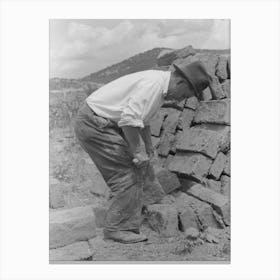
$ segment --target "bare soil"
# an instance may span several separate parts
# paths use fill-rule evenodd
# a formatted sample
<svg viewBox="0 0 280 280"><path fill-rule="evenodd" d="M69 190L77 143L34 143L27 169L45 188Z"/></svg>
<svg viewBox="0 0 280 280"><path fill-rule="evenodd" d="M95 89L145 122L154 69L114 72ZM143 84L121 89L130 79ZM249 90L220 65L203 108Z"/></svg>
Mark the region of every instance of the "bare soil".
<svg viewBox="0 0 280 280"><path fill-rule="evenodd" d="M221 230L217 244L213 243L209 243L200 238L194 241L187 240L184 233L178 232L177 236L166 238L159 236L159 234L153 231L145 224L141 228L141 232L147 235L149 241L132 244L124 244L108 240L103 240L102 230L99 231L98 236L90 240L90 244L93 250L92 261L110 262L127 261L150 261L154 262L163 261L183 261L190 262L188 261L201 262L207 261L216 262L216 261L223 262L230 262L230 241L229 228Z"/></svg>

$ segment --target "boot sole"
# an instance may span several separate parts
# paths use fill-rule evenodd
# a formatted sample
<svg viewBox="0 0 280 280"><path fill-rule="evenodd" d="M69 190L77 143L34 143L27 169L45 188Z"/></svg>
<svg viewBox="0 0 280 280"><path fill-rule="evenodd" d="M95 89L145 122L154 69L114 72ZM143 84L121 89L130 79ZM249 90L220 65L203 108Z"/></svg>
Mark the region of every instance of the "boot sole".
<svg viewBox="0 0 280 280"><path fill-rule="evenodd" d="M145 242L148 241L148 238L144 239L135 240L131 241L133 240L130 241L120 240L112 238L104 238L105 242L107 240L112 240L112 241L124 244L132 244L141 242Z"/></svg>
<svg viewBox="0 0 280 280"><path fill-rule="evenodd" d="M143 240L131 241L122 241L124 240L120 241L116 241L124 244L132 244L136 243L145 242L149 240L147 239L141 239Z"/></svg>

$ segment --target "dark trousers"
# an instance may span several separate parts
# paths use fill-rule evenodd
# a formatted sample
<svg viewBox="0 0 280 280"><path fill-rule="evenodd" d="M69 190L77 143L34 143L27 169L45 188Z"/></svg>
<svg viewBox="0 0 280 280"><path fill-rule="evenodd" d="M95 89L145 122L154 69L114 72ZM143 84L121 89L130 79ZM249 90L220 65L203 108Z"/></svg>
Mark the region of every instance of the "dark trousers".
<svg viewBox="0 0 280 280"><path fill-rule="evenodd" d="M128 145L123 136L122 131L116 124L108 119L98 116L93 112L86 102L80 109L77 115L75 123L75 132L81 146L89 155L103 176L111 192L109 200L110 204L105 221L105 229L110 231L123 230L132 230L139 229L141 222L142 199L143 195L143 187L139 181L138 172L132 162L132 156L129 152Z"/></svg>

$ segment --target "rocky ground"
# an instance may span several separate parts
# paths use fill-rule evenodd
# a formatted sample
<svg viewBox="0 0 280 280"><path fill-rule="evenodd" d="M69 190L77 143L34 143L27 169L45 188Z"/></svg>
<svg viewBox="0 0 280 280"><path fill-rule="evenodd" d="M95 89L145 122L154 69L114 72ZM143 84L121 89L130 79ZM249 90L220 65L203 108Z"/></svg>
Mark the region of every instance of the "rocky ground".
<svg viewBox="0 0 280 280"><path fill-rule="evenodd" d="M171 62L189 63L195 60L201 60L213 78L218 100L211 100L209 90L203 91L202 102L194 97L179 103L166 102L151 125L154 146L157 152L157 157L153 164L156 176L154 179L146 178L144 193L143 225L141 229L149 238L148 242L127 245L103 240L102 228L107 205L106 203L109 191L107 186L98 170L78 144L73 133L72 122L78 108L87 95L84 88L50 91L50 245L50 261L199 261L230 261L230 56L225 55L197 53L190 47L182 49L166 51L159 55L157 69L167 70L172 68Z"/></svg>
<svg viewBox="0 0 280 280"><path fill-rule="evenodd" d="M69 238L65 232L57 227L55 230L64 236L56 245L62 246L50 250L50 261L54 263L64 261L83 261L106 262L135 261L175 261L198 262L208 261L213 262L217 261L222 262L230 262L230 227L220 229L209 227L203 231L199 231L191 227L184 232L177 230L165 237L164 230L160 232L151 227L147 219L145 219L140 231L148 236L148 241L134 244L123 244L109 240L104 240L102 228L94 228L93 224L94 220L89 212L81 210L79 221L77 217L73 221L73 225L79 233L79 238L77 236L73 239ZM85 223L82 227L78 228L77 223ZM73 241L76 239L89 239L84 241ZM52 231L51 234L56 235ZM89 237L82 237L83 235ZM71 244L63 246L68 243Z"/></svg>
<svg viewBox="0 0 280 280"><path fill-rule="evenodd" d="M148 240L149 241L135 244L122 244L112 241L104 241L101 233L96 237L90 240L89 243L93 253L91 257L93 261L221 261L226 262L230 261L230 238L229 229L219 230L214 230L214 234L206 233L193 238L187 237L185 233L178 232L174 237L163 237L151 229L147 225L143 225L141 231L148 236Z"/></svg>

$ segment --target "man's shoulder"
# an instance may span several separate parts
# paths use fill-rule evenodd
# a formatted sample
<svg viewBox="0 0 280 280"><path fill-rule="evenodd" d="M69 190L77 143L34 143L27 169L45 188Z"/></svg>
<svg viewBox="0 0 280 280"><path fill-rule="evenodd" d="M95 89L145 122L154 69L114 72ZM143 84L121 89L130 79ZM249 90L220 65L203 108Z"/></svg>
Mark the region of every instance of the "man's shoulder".
<svg viewBox="0 0 280 280"><path fill-rule="evenodd" d="M165 82L170 74L170 72L168 71L156 70L151 69L149 70L145 70L124 75L106 84L98 90L100 90L100 91L104 90L109 87L123 87L123 86L127 87L131 85L142 84L155 84L153 83L161 84Z"/></svg>
<svg viewBox="0 0 280 280"><path fill-rule="evenodd" d="M164 75L168 73L170 73L170 71L167 71L155 69L151 69L147 70L144 70L139 72L135 72L137 73L145 75L147 74L150 75Z"/></svg>
<svg viewBox="0 0 280 280"><path fill-rule="evenodd" d="M162 81L169 76L171 72L170 71L166 71L150 69L151 70L146 70L138 72L135 73L135 75L144 80L149 81L158 81L158 82Z"/></svg>

